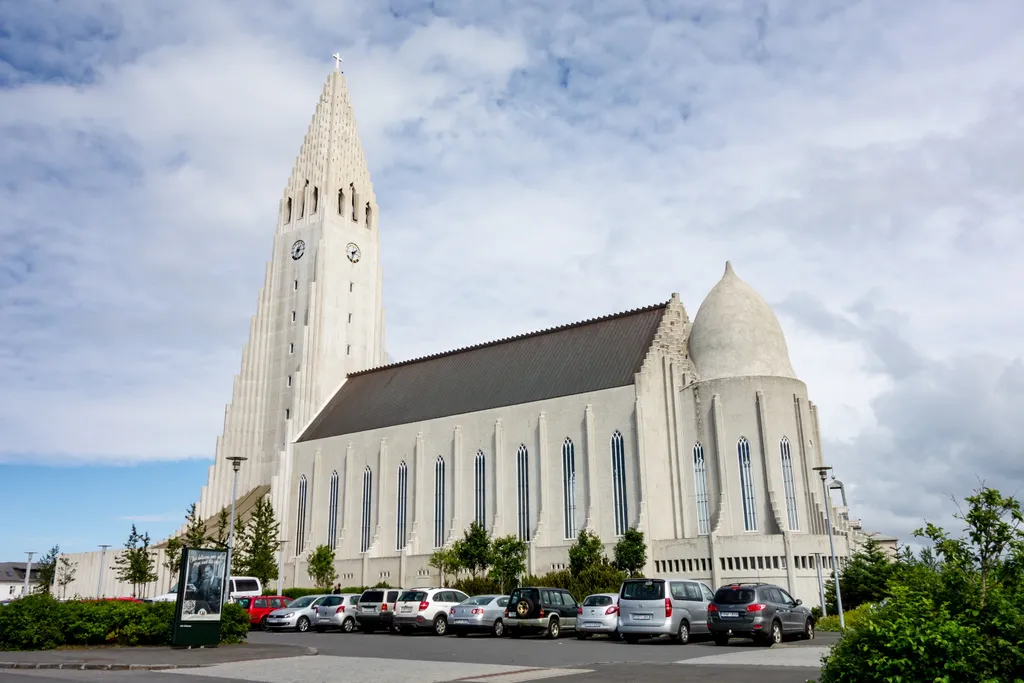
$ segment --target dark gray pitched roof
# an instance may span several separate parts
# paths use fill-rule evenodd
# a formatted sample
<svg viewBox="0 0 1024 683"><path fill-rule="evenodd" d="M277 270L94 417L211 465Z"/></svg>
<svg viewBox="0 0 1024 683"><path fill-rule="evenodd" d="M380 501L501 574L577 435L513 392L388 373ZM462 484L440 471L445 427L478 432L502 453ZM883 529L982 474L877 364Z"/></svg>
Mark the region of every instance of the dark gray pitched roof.
<svg viewBox="0 0 1024 683"><path fill-rule="evenodd" d="M651 344L667 303L643 308L350 374L341 388L297 440L301 442L570 395L632 384Z"/></svg>
<svg viewBox="0 0 1024 683"><path fill-rule="evenodd" d="M0 581L7 582L23 582L25 577L26 563L22 562L0 562ZM36 582L37 566L33 564L31 575L30 582Z"/></svg>

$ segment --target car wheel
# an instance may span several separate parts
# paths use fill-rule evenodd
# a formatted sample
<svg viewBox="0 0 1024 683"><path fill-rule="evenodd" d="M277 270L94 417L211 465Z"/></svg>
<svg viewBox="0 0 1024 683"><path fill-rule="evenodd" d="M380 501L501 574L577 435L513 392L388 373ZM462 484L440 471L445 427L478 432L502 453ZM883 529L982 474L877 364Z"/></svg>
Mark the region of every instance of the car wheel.
<svg viewBox="0 0 1024 683"><path fill-rule="evenodd" d="M688 622L684 620L680 623L679 629L676 635L675 639L677 643L684 645L688 644L690 640L690 631Z"/></svg>
<svg viewBox="0 0 1024 683"><path fill-rule="evenodd" d="M716 646L724 646L728 645L730 638L726 635L715 635L713 640Z"/></svg>
<svg viewBox="0 0 1024 683"><path fill-rule="evenodd" d="M516 604L515 610L518 617L523 619L528 618L534 609L534 603L528 598L524 598Z"/></svg>
<svg viewBox="0 0 1024 683"><path fill-rule="evenodd" d="M505 632L505 628L502 619L498 619L493 623L492 631L494 636L499 638L503 636Z"/></svg>
<svg viewBox="0 0 1024 683"><path fill-rule="evenodd" d="M546 632L546 636L550 639L557 639L560 634L560 624L558 619L552 618L549 622Z"/></svg>
<svg viewBox="0 0 1024 683"><path fill-rule="evenodd" d="M299 632L304 633L308 631L310 627L310 620L306 617L300 617L297 623L296 630Z"/></svg>
<svg viewBox="0 0 1024 683"><path fill-rule="evenodd" d="M433 626L435 635L440 636L444 636L447 632L447 621L445 615L439 615L434 619Z"/></svg>
<svg viewBox="0 0 1024 683"><path fill-rule="evenodd" d="M776 644L780 643L782 640L782 631L780 623L777 621L773 621L770 628L769 632L763 641L762 644L767 647L771 647Z"/></svg>
<svg viewBox="0 0 1024 683"><path fill-rule="evenodd" d="M801 636L803 640L813 640L815 636L815 629L814 624L812 619L808 619L805 623L804 631Z"/></svg>
<svg viewBox="0 0 1024 683"><path fill-rule="evenodd" d="M350 633L354 630L355 626L354 619L350 618L346 618L343 622L341 630L346 633Z"/></svg>
<svg viewBox="0 0 1024 683"><path fill-rule="evenodd" d="M265 615L260 621L258 626L261 630L268 631L269 629L267 625L267 618Z"/></svg>

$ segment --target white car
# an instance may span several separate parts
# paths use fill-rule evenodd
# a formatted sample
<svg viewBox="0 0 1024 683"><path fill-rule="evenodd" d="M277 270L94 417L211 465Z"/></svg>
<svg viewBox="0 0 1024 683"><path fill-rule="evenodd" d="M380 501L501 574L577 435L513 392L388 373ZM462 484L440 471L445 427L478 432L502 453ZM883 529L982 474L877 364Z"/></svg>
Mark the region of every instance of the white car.
<svg viewBox="0 0 1024 683"><path fill-rule="evenodd" d="M395 605L394 622L397 631L406 635L415 629L430 628L437 635L443 635L447 633L449 611L455 606L469 599L465 593L449 588L421 588L404 591L399 597Z"/></svg>
<svg viewBox="0 0 1024 683"><path fill-rule="evenodd" d="M259 597L262 593L262 585L259 579L254 577L230 577L231 591L229 599L232 600L243 597ZM150 602L175 602L177 598L178 584L175 582L167 593L150 598ZM188 584L186 590L191 592L197 590L193 584Z"/></svg>

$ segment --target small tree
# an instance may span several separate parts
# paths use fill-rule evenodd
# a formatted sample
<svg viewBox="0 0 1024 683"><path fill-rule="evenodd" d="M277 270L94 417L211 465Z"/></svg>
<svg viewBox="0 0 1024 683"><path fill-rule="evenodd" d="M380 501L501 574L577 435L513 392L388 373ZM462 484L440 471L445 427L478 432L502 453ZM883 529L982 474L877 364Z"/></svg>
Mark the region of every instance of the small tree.
<svg viewBox="0 0 1024 683"><path fill-rule="evenodd" d="M329 589L337 579L337 575L334 564L335 560L335 551L328 544L321 544L311 551L307 557L307 572L316 587L322 589Z"/></svg>
<svg viewBox="0 0 1024 683"><path fill-rule="evenodd" d="M77 571L78 562L73 562L67 555L62 555L59 560L56 581L61 590L62 599L66 599L67 587L74 581Z"/></svg>
<svg viewBox="0 0 1024 683"><path fill-rule="evenodd" d="M191 548L203 548L207 546L207 540L205 530L205 525L196 512L196 504L192 503L187 511L186 518L186 529L182 538L183 546Z"/></svg>
<svg viewBox="0 0 1024 683"><path fill-rule="evenodd" d="M169 580L171 584L177 581L181 565L183 543L178 537L172 537L168 539L165 550L165 559L162 565L167 568L169 572Z"/></svg>
<svg viewBox="0 0 1024 683"><path fill-rule="evenodd" d="M646 545L643 532L631 527L614 546L614 566L632 577L640 574L646 563Z"/></svg>
<svg viewBox="0 0 1024 683"><path fill-rule="evenodd" d="M227 508L222 508L218 514L216 527L212 534L207 539L208 543L220 549L225 549L227 545L230 521Z"/></svg>
<svg viewBox="0 0 1024 683"><path fill-rule="evenodd" d="M266 496L262 496L256 503L245 529L244 569L246 574L258 578L265 585L278 576L276 553L278 546L279 524L276 520L272 505Z"/></svg>
<svg viewBox="0 0 1024 683"><path fill-rule="evenodd" d="M587 568L606 562L603 545L599 537L588 529L582 529L576 540L568 550L570 572L574 578L579 576Z"/></svg>
<svg viewBox="0 0 1024 683"><path fill-rule="evenodd" d="M452 549L440 548L431 555L429 562L429 566L438 569L440 577L440 586L446 586L446 576L457 573L459 566L459 558L456 550Z"/></svg>
<svg viewBox="0 0 1024 683"><path fill-rule="evenodd" d="M456 545L456 551L460 567L468 571L474 580L478 575L486 572L491 563L491 542L488 531L474 520L466 531L463 538Z"/></svg>
<svg viewBox="0 0 1024 683"><path fill-rule="evenodd" d="M147 584L156 580L155 566L156 562L150 549L150 538L148 533L139 534L134 523L127 541L122 552L114 561L116 576L121 581L131 584L133 597L139 597L140 589Z"/></svg>
<svg viewBox="0 0 1024 683"><path fill-rule="evenodd" d="M853 609L862 604L879 601L889 596L888 583L896 568L896 564L887 556L879 543L870 537L851 557L839 574L844 610ZM829 607L829 612L835 614L838 608L835 593L834 579L826 582L826 603Z"/></svg>
<svg viewBox="0 0 1024 683"><path fill-rule="evenodd" d="M35 566L35 573L37 580L37 590L46 593L50 593L55 583L58 558L60 555L59 545L55 545L44 555L39 560Z"/></svg>
<svg viewBox="0 0 1024 683"><path fill-rule="evenodd" d="M525 542L514 535L508 535L494 540L492 544L490 578L498 584L502 593L507 593L517 586L519 578L526 570L527 547Z"/></svg>
<svg viewBox="0 0 1024 683"><path fill-rule="evenodd" d="M249 575L249 520L241 519L236 519L233 532L231 555L231 575ZM225 537L224 547L227 548L229 540Z"/></svg>

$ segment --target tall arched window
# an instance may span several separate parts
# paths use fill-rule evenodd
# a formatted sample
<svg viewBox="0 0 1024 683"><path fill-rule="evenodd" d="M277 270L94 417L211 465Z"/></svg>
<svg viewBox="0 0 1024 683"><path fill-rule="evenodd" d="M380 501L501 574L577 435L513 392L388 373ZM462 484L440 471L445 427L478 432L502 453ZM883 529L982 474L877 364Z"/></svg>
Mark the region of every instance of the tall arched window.
<svg viewBox="0 0 1024 683"><path fill-rule="evenodd" d="M699 535L706 535L710 533L710 521L708 497L707 476L705 457L701 443L696 443L693 448L693 464L695 484L698 530Z"/></svg>
<svg viewBox="0 0 1024 683"><path fill-rule="evenodd" d="M311 214L316 214L318 211L319 194L318 187L314 186L312 194L312 205Z"/></svg>
<svg viewBox="0 0 1024 683"><path fill-rule="evenodd" d="M575 538L576 533L575 464L574 445L570 438L566 438L563 443L562 450L563 488L563 503L564 533L566 539Z"/></svg>
<svg viewBox="0 0 1024 683"><path fill-rule="evenodd" d="M475 501L475 511L474 518L477 524L481 526L486 526L486 459L484 453L478 449L474 462L475 484L474 495Z"/></svg>
<svg viewBox="0 0 1024 683"><path fill-rule="evenodd" d="M292 219L292 209L293 201L290 196L286 201L286 205L285 218L284 223L290 223Z"/></svg>
<svg viewBox="0 0 1024 683"><path fill-rule="evenodd" d="M408 469L406 464L403 460L398 467L397 480L396 549L400 550L404 549L407 543L408 481Z"/></svg>
<svg viewBox="0 0 1024 683"><path fill-rule="evenodd" d="M624 440L619 431L615 431L611 438L612 481L614 514L616 535L623 535L629 528L629 521L627 497L626 461L625 457Z"/></svg>
<svg viewBox="0 0 1024 683"><path fill-rule="evenodd" d="M335 549L337 540L337 529L339 502L339 476L336 470L332 472L330 483L329 498L328 543L331 549Z"/></svg>
<svg viewBox="0 0 1024 683"><path fill-rule="evenodd" d="M369 230L372 226L372 208L370 202L365 203L365 227Z"/></svg>
<svg viewBox="0 0 1024 683"><path fill-rule="evenodd" d="M344 212L345 196L343 188L339 188L337 195L337 212L339 216L342 216Z"/></svg>
<svg viewBox="0 0 1024 683"><path fill-rule="evenodd" d="M301 553L305 547L306 511L307 489L307 480L305 475L301 475L299 479L297 502L296 531L296 554Z"/></svg>
<svg viewBox="0 0 1024 683"><path fill-rule="evenodd" d="M354 184L350 184L351 214L351 221L358 221L357 212L357 198L355 189Z"/></svg>
<svg viewBox="0 0 1024 683"><path fill-rule="evenodd" d="M744 527L746 531L757 531L756 502L749 443L745 437L740 437L737 446L740 474L740 478L744 519Z"/></svg>
<svg viewBox="0 0 1024 683"><path fill-rule="evenodd" d="M446 502L445 475L445 462L442 456L438 456L435 462L435 491L434 514L434 547L443 547L445 538L445 506Z"/></svg>
<svg viewBox="0 0 1024 683"><path fill-rule="evenodd" d="M370 467L366 466L363 476L363 481L361 523L361 535L360 552L365 552L369 549L371 541L371 523L372 501L372 471Z"/></svg>
<svg viewBox="0 0 1024 683"><path fill-rule="evenodd" d="M790 442L787 437L783 436L780 443L783 476L788 516L789 526L790 530L799 530L799 524L793 467L792 462Z"/></svg>
<svg viewBox="0 0 1024 683"><path fill-rule="evenodd" d="M528 458L528 452L525 445L520 445L517 454L517 474L518 494L517 498L518 516L518 531L520 539L530 541L529 483Z"/></svg>

